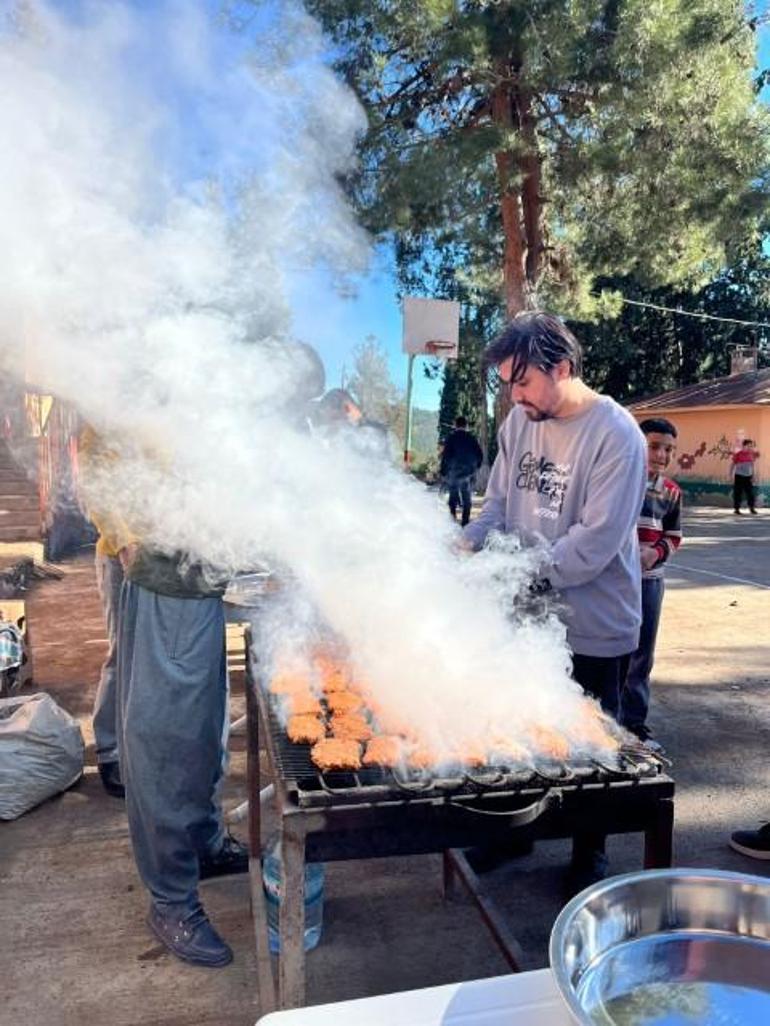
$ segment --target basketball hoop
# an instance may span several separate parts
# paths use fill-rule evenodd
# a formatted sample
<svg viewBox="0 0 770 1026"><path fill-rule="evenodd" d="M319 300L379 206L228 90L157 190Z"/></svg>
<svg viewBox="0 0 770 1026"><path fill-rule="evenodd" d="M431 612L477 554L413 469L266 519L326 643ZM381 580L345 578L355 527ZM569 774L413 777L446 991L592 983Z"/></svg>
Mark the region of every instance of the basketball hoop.
<svg viewBox="0 0 770 1026"><path fill-rule="evenodd" d="M422 355L436 357L444 360L457 358L459 338L460 305L457 301L439 300L407 296L402 299L403 322L402 335L402 350L408 354L416 356Z"/></svg>

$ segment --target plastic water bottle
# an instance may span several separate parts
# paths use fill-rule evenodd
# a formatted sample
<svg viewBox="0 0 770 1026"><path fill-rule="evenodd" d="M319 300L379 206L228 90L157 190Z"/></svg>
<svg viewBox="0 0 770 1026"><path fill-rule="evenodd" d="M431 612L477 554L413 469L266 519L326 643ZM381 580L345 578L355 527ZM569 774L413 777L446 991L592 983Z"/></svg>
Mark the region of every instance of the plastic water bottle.
<svg viewBox="0 0 770 1026"><path fill-rule="evenodd" d="M280 840L274 836L268 842L264 851L262 861L263 886L266 900L269 946L271 952L275 954L280 951L279 927L280 910L283 898L283 887L280 858ZM304 906L305 919L304 940L304 947L306 951L313 949L319 943L322 931L324 890L324 867L322 863L308 863L305 867Z"/></svg>

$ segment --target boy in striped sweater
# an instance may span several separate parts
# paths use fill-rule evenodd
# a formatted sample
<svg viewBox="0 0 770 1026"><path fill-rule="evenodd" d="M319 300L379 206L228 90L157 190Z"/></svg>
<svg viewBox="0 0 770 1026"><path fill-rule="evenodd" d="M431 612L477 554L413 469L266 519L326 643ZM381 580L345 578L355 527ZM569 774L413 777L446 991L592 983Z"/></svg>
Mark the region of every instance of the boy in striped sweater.
<svg viewBox="0 0 770 1026"><path fill-rule="evenodd" d="M676 483L664 476L675 448L677 433L676 427L664 417L644 420L639 426L646 438L648 450L648 483L638 523L638 533L642 571L642 621L638 648L632 656L621 700L621 723L653 750L661 750L661 746L653 740L646 724L650 695L650 676L653 665L656 640L664 591L664 566L681 543L681 491Z"/></svg>

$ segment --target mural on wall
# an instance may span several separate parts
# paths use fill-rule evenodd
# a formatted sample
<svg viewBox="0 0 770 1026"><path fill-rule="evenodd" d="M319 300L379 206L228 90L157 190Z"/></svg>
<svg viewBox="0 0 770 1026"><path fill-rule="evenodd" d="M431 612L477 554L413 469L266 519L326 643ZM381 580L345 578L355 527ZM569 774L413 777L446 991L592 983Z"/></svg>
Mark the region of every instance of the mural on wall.
<svg viewBox="0 0 770 1026"><path fill-rule="evenodd" d="M723 434L715 444L709 449L706 441L701 441L697 448L691 453L684 452L679 455L677 459L677 463L682 470L691 470L695 465L697 460L705 455L717 457L721 460L731 460L734 449L727 437Z"/></svg>

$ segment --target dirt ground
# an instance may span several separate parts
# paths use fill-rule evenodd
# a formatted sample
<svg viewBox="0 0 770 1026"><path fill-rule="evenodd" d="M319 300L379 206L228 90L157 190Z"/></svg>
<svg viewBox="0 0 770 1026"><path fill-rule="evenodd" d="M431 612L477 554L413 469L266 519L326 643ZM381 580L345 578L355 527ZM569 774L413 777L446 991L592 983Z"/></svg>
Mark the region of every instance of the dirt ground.
<svg viewBox="0 0 770 1026"><path fill-rule="evenodd" d="M63 580L40 583L27 601L37 686L50 692L80 720L89 749L87 772L79 785L13 822L0 824L0 906L3 1000L0 1005L1 1026L139 1026L249 1026L260 1017L246 877L207 882L201 887L206 907L236 953L232 966L216 971L187 968L157 947L144 926L147 901L132 864L123 804L105 794L95 773L89 717L105 640L90 558L86 554L62 566ZM731 869L768 875L770 863L751 862L726 848L729 831L770 818L768 750L770 735L770 514L738 518L725 510L697 509L686 515L686 542L670 570L654 682L653 729L669 751L677 784L675 864ZM443 902L439 857L428 856L329 865L323 942L308 958L308 1004L495 975L508 971L472 905L465 898ZM549 929L560 907L560 882L568 850L565 842L551 842L490 875L490 888L521 941L528 969L546 965ZM641 839L634 835L610 840L609 849L615 873L640 868ZM226 804L234 807L244 796L243 741L235 737ZM233 716L244 706L236 674Z"/></svg>

